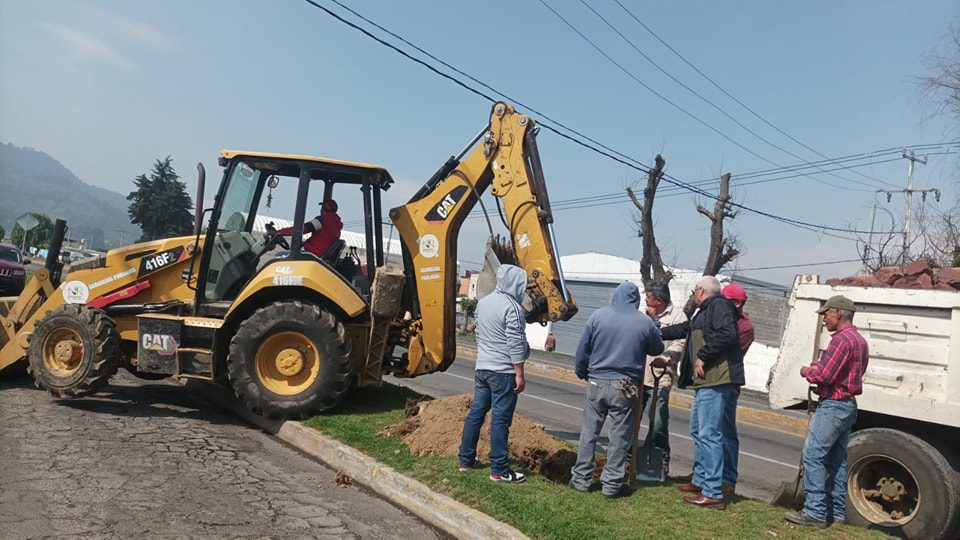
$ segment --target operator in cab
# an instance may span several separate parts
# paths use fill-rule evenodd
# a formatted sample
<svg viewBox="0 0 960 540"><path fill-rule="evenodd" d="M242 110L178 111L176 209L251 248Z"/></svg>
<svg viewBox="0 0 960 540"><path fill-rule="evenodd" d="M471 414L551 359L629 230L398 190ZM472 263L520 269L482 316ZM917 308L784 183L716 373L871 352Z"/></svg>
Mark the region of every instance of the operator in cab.
<svg viewBox="0 0 960 540"><path fill-rule="evenodd" d="M340 238L343 227L342 221L337 213L338 205L334 199L329 199L321 203L321 213L303 226L302 234L311 233L311 237L303 242L303 248L321 259L330 246ZM288 227L273 232L272 234L287 235L292 234L294 228Z"/></svg>

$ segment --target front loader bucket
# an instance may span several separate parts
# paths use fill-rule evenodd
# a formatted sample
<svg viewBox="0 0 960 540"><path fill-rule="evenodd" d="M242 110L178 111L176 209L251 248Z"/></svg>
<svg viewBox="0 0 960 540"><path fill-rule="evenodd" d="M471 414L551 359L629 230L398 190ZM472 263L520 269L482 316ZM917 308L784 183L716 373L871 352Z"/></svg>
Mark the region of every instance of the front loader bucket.
<svg viewBox="0 0 960 540"><path fill-rule="evenodd" d="M54 226L54 230L44 267L37 270L27 282L19 296L0 298L0 371L26 359L28 332L32 332L32 325L27 325L38 310L55 291L59 284L62 265L59 260L62 243L67 229L65 220L57 219Z"/></svg>

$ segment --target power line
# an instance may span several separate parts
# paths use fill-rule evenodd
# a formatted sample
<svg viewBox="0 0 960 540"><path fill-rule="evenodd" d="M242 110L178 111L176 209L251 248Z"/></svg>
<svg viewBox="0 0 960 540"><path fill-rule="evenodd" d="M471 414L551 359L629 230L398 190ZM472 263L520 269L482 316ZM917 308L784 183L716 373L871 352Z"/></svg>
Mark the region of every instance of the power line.
<svg viewBox="0 0 960 540"><path fill-rule="evenodd" d="M747 132L766 144L805 163L810 164L805 158L769 140L741 122L724 109L683 82L657 63L601 14L584 0L579 1L608 27L619 36L634 50L661 72L676 83L725 116ZM869 184L839 176L835 174L830 175L847 182L876 188L876 184Z"/></svg>
<svg viewBox="0 0 960 540"><path fill-rule="evenodd" d="M515 104L530 111L538 116L547 120L619 156L637 163L648 169L646 165L630 156L621 153L566 125L546 114L495 88L439 58L422 48L352 9L338 0L329 0L364 21L409 46L433 60ZM775 168L762 171L743 173L735 177L739 179L761 173L771 173L780 170L797 170L808 167L801 165L781 166ZM939 146L946 143L925 145L917 145L910 147L899 146L886 149L880 152L894 151L899 152L904 148L911 148L920 149L927 146ZM844 159L868 153L836 158L827 158L822 162L805 162L806 166L828 162L838 162ZM715 182L715 178L697 181L693 183L700 183Z"/></svg>
<svg viewBox="0 0 960 540"><path fill-rule="evenodd" d="M628 195L624 192L615 192L606 194L560 200L551 203L551 210L558 211L587 208L631 202ZM685 188L674 186L669 186L657 192L658 199L681 195L688 193ZM741 187L789 179L800 175L787 176L757 180L750 182L740 182L734 185ZM885 160L837 168L831 170L846 170L854 167L874 165L900 160L900 157ZM483 217L483 211L479 209L474 209L467 218L474 219ZM714 183L718 180L716 178L703 181L691 182L691 184L706 182ZM738 177L734 177L731 182L735 181Z"/></svg>
<svg viewBox="0 0 960 540"><path fill-rule="evenodd" d="M688 60L659 36L631 11L618 0L613 1L619 6L634 20L650 34L691 68L724 94L760 120L775 130L806 149L823 158L827 159L828 157L782 130L739 99L726 90ZM874 178L863 174L858 171L853 171L857 174L867 179L875 180L875 181L892 186L893 184L880 179Z"/></svg>
<svg viewBox="0 0 960 540"><path fill-rule="evenodd" d="M827 261L782 265L736 269L733 270L734 273L738 272L755 271L761 270L780 269L815 266L822 266L856 262L862 262L862 260L858 258L859 259L851 259Z"/></svg>
<svg viewBox="0 0 960 540"><path fill-rule="evenodd" d="M544 0L538 1L563 22L581 38L594 48L600 54L635 82L682 113L720 136L746 152L763 161L779 167L781 165L752 150L719 129L692 113L647 84L607 53L568 20L555 10ZM810 176L815 181L839 189L854 191L870 191L858 188L850 188L828 183ZM863 184L875 188L875 185Z"/></svg>
<svg viewBox="0 0 960 540"><path fill-rule="evenodd" d="M491 102L497 101L491 97L448 74L441 72L437 68L376 36L319 4L314 0L304 0L309 4L325 12L344 24L358 31L412 61L425 67L434 73L452 82L474 94L484 98ZM865 232L853 229L819 225L781 216L760 210L754 209L742 204L728 201L730 206L776 220L793 226L852 241L857 239L837 235L829 231L865 234ZM605 151L568 134L544 122L540 122L540 126L572 142L619 163L641 172L648 173L651 168L638 160L614 150ZM663 178L669 183L682 187L690 191L712 199L717 200L717 196L689 184L670 175L664 174ZM600 143L595 144L608 148Z"/></svg>
<svg viewBox="0 0 960 540"><path fill-rule="evenodd" d="M553 123L568 131L626 159L635 161L632 157L624 155L592 138L566 125L546 114L495 88L439 58L408 40L373 21L337 0L329 0L355 16L416 50L422 54L455 72L465 77L514 104L528 110L536 115ZM396 51L396 47L383 43ZM312 0L305 0L311 4L316 5ZM418 60L413 59L419 63L426 65ZM645 167L642 162L637 163ZM320 7L329 13L327 9ZM480 94L489 99L486 95ZM343 20L335 15L338 19ZM405 54L408 58L412 58ZM437 71L431 68L432 71Z"/></svg>

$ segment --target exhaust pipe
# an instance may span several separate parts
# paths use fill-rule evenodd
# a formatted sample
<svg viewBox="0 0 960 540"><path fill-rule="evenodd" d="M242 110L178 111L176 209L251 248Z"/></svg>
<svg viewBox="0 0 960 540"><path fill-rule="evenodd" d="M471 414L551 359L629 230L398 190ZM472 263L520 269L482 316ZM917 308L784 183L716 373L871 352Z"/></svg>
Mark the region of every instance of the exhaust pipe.
<svg viewBox="0 0 960 540"><path fill-rule="evenodd" d="M195 211L194 236L198 235L201 229L201 223L203 212L203 202L205 186L205 169L201 161L197 163L198 179L197 192L195 200Z"/></svg>
<svg viewBox="0 0 960 540"><path fill-rule="evenodd" d="M55 222L53 235L49 245L48 251L44 266L49 272L54 286L59 286L60 271L62 267L59 260L63 241L65 237L67 226L66 221L58 218Z"/></svg>

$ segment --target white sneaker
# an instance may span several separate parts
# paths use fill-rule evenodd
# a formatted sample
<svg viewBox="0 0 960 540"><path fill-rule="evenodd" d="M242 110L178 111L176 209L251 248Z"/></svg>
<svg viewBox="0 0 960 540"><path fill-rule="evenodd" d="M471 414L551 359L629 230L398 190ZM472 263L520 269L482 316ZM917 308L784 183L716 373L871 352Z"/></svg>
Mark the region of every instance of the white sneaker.
<svg viewBox="0 0 960 540"><path fill-rule="evenodd" d="M523 473L516 472L508 470L505 474L492 474L489 476L492 481L498 482L517 483L521 483L525 481L526 477Z"/></svg>

